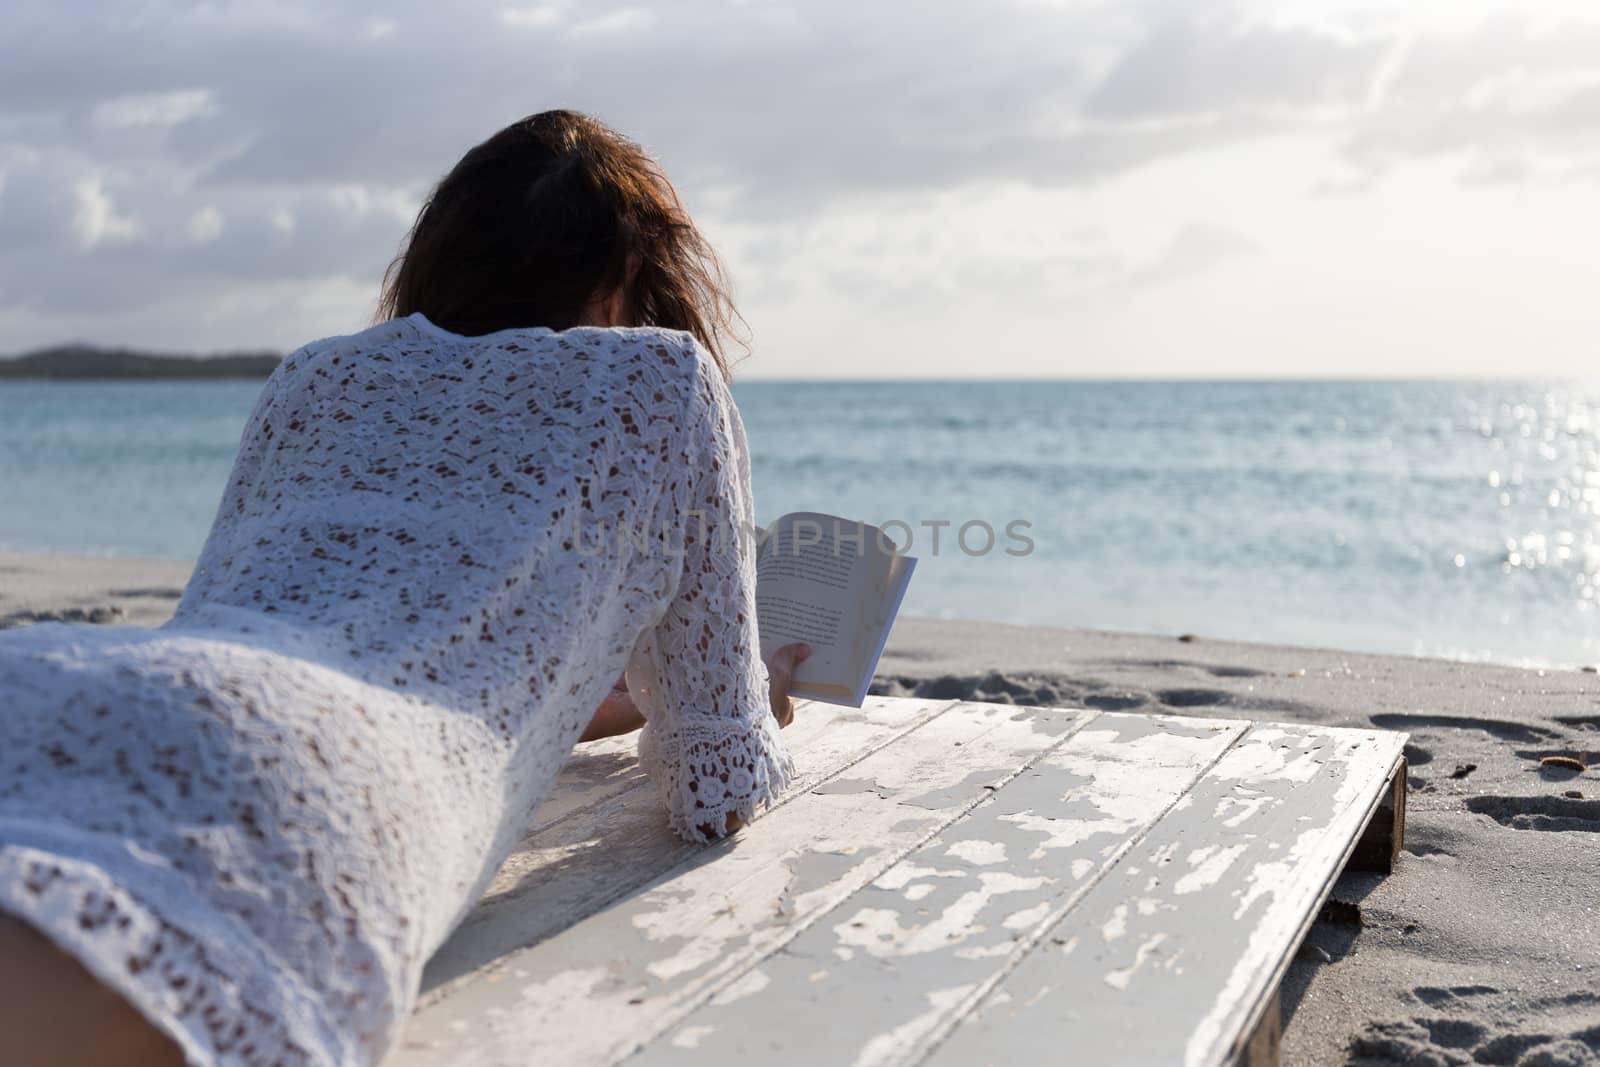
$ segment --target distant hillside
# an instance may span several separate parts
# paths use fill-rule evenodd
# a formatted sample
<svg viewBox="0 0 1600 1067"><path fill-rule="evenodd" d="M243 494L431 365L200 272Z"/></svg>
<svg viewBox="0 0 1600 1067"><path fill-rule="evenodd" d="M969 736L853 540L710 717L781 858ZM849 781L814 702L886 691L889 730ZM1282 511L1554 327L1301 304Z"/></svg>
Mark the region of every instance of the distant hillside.
<svg viewBox="0 0 1600 1067"><path fill-rule="evenodd" d="M111 379L251 379L267 377L280 361L280 355L272 352L221 354L201 357L140 352L123 349L109 349L86 345L63 345L26 353L10 359L0 358L0 380L39 379L64 380Z"/></svg>

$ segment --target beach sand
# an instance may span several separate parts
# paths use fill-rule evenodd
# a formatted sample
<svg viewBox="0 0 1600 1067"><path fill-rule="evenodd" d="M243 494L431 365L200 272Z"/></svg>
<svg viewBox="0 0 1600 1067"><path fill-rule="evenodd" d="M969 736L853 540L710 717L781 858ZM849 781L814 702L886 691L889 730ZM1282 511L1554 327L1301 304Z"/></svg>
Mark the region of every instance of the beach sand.
<svg viewBox="0 0 1600 1067"><path fill-rule="evenodd" d="M875 692L1394 729L1411 733L1407 847L1391 876L1349 874L1336 885L1332 905L1312 929L1284 985L1284 1063L1302 1065L1346 1063L1600 1065L1600 675L1217 641L907 618L900 620L883 659ZM0 553L0 628L56 617L152 626L170 614L189 569L183 563ZM1540 763L1548 755L1575 757L1590 769L1581 772Z"/></svg>

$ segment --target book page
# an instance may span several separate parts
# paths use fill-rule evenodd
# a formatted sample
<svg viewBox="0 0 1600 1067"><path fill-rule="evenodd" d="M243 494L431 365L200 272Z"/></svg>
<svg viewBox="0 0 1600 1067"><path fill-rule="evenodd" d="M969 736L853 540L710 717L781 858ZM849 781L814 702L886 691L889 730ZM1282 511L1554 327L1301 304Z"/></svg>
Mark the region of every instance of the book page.
<svg viewBox="0 0 1600 1067"><path fill-rule="evenodd" d="M885 647L888 635L901 605L916 563L915 558L897 554L891 559L885 587L878 599L876 615L870 623L862 626L857 637L856 675L851 685L853 706L858 706L865 700L877 664Z"/></svg>
<svg viewBox="0 0 1600 1067"><path fill-rule="evenodd" d="M763 658L785 644L801 640L812 646L812 654L796 671L794 694L844 702L854 693L880 619L893 556L885 551L876 527L819 513L792 513L774 522L764 537L757 563L757 610Z"/></svg>

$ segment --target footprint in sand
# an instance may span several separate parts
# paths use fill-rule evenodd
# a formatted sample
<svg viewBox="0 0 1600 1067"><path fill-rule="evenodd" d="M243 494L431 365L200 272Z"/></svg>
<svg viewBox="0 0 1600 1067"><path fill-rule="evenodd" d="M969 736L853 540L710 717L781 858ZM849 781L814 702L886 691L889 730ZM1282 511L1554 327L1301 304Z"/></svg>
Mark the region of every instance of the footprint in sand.
<svg viewBox="0 0 1600 1067"><path fill-rule="evenodd" d="M1195 707L1224 706L1235 703L1236 698L1231 694L1222 690L1199 688L1184 688L1157 691L1156 696L1159 701L1167 706L1180 708Z"/></svg>
<svg viewBox="0 0 1600 1067"><path fill-rule="evenodd" d="M1102 711L1125 711L1141 707L1149 703L1149 699L1143 696L1131 694L1124 695L1096 694L1084 698L1082 702L1087 707Z"/></svg>
<svg viewBox="0 0 1600 1067"><path fill-rule="evenodd" d="M1409 742L1404 747L1404 754L1409 766L1413 768L1423 766L1432 762L1434 758L1432 751L1424 746Z"/></svg>
<svg viewBox="0 0 1600 1067"><path fill-rule="evenodd" d="M1503 825L1519 830L1600 832L1600 800L1577 799L1547 796L1477 796L1466 799L1467 810L1487 815Z"/></svg>
<svg viewBox="0 0 1600 1067"><path fill-rule="evenodd" d="M1129 667L1136 667L1156 671L1189 670L1201 672L1219 678L1255 678L1267 676L1268 672L1248 667L1224 665L1216 665L1176 659L1155 659L1139 660L1127 660L1123 665Z"/></svg>
<svg viewBox="0 0 1600 1067"><path fill-rule="evenodd" d="M1440 1054L1440 1050L1464 1051L1482 1043L1489 1035L1483 1026L1461 1019L1418 1019L1375 1023L1352 1042L1351 1051L1354 1063L1373 1059L1382 1062L1441 1064L1466 1063L1465 1057Z"/></svg>
<svg viewBox="0 0 1600 1067"><path fill-rule="evenodd" d="M1473 1018L1419 1017L1373 1023L1350 1044L1351 1063L1364 1064L1384 1063L1451 1064L1483 1063L1537 1067L1595 1067L1600 1064L1600 1025L1565 1033L1558 1032L1517 1032L1517 1020L1526 1017L1527 1004L1496 1003L1504 991L1493 986L1418 987L1412 995L1435 1011L1470 1014Z"/></svg>
<svg viewBox="0 0 1600 1067"><path fill-rule="evenodd" d="M1555 716L1555 721L1584 731L1600 732L1600 715L1592 715L1588 716Z"/></svg>
<svg viewBox="0 0 1600 1067"><path fill-rule="evenodd" d="M1040 676L1012 676L996 672L983 675L944 675L932 678L893 676L876 678L869 690L871 695L947 700L968 700L995 703L1041 706L1085 706L1106 710L1110 707L1103 698L1085 695L1103 686L1092 683L1074 685ZM1140 698L1125 706L1134 707L1147 702Z"/></svg>
<svg viewBox="0 0 1600 1067"><path fill-rule="evenodd" d="M1400 714L1386 713L1370 716L1371 724L1381 729L1408 731L1439 729L1480 731L1502 740L1524 743L1532 743L1556 741L1562 737L1559 733L1539 726L1502 720L1472 718L1462 716Z"/></svg>
<svg viewBox="0 0 1600 1067"><path fill-rule="evenodd" d="M1465 985L1446 988L1430 986L1419 986L1414 988L1412 992L1415 997L1431 1007L1438 1007L1442 1005L1454 1005L1455 1002L1481 996L1498 994L1502 991L1495 987L1484 985Z"/></svg>

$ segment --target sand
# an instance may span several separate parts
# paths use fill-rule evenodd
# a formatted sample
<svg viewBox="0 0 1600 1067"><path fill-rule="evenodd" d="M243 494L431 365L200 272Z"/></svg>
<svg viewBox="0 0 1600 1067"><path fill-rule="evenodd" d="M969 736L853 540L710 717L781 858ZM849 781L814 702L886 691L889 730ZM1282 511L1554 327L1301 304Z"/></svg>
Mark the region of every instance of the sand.
<svg viewBox="0 0 1600 1067"><path fill-rule="evenodd" d="M1350 1063L1600 1065L1600 674L1546 671L1256 644L908 618L899 621L880 668L876 692L1395 729L1411 733L1407 845L1392 875L1348 875L1335 886L1332 905L1314 926L1284 985L1284 1063L1302 1065ZM183 563L0 553L0 628L54 617L153 626L170 613L189 570ZM1583 772L1540 763L1549 755L1573 757L1589 768Z"/></svg>
<svg viewBox="0 0 1600 1067"><path fill-rule="evenodd" d="M0 553L0 628L38 621L83 621L155 626L171 615L190 573L191 565L185 562L142 560L93 556Z"/></svg>

